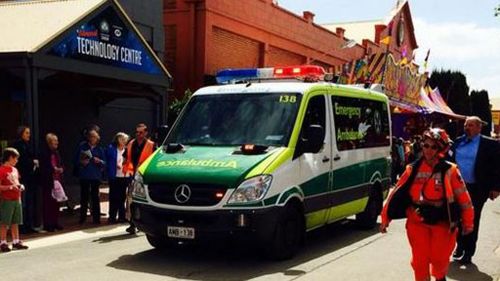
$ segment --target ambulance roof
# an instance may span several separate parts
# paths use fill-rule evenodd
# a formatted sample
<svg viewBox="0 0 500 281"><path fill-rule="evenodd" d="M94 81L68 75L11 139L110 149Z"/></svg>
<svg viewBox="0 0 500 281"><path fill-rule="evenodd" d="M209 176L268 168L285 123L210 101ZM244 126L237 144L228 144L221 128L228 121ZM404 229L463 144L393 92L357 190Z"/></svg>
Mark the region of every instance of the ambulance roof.
<svg viewBox="0 0 500 281"><path fill-rule="evenodd" d="M259 82L257 83L247 83L223 85L211 86L201 88L194 93L194 96L205 95L230 94L261 93L292 93L303 94L317 87L329 87L332 89L346 90L356 94L368 94L374 97L386 99L385 95L379 92L373 90L365 89L359 86L351 85L342 85L325 82L317 82L313 83L301 82Z"/></svg>

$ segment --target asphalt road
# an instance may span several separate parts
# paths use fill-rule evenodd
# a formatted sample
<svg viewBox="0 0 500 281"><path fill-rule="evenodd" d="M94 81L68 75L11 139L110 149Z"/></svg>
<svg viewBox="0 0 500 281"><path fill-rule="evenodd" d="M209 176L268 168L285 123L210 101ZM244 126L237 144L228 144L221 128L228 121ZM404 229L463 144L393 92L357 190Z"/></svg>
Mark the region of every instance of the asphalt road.
<svg viewBox="0 0 500 281"><path fill-rule="evenodd" d="M404 222L398 221L392 223L387 234L383 235L375 231L363 231L357 229L348 221L341 224L336 224L308 233L306 244L294 259L281 262L267 261L255 250L255 245L223 244L216 244L208 246L184 247L165 252L159 252L151 248L142 234L132 236L125 233L123 225L106 226L26 241L30 248L26 251L16 251L0 254L0 280L19 280L273 280L399 280L412 280L412 271L409 264L410 252L404 229ZM489 201L484 208L477 255L473 258L474 265L464 268L455 263L451 264L447 280L474 281L500 281L500 200L493 202Z"/></svg>

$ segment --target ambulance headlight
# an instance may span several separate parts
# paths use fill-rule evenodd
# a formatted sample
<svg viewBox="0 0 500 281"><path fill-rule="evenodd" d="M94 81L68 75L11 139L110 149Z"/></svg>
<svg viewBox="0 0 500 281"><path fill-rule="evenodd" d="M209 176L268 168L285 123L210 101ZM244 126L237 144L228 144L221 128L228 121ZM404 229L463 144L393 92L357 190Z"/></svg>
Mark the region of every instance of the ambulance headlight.
<svg viewBox="0 0 500 281"><path fill-rule="evenodd" d="M239 185L233 193L228 201L229 204L236 203L244 203L256 201L263 199L269 188L271 184L272 180L272 175L261 175L248 179Z"/></svg>
<svg viewBox="0 0 500 281"><path fill-rule="evenodd" d="M144 184L142 175L138 172L135 175L133 180L131 184L132 190L132 195L133 197L146 198L146 185Z"/></svg>

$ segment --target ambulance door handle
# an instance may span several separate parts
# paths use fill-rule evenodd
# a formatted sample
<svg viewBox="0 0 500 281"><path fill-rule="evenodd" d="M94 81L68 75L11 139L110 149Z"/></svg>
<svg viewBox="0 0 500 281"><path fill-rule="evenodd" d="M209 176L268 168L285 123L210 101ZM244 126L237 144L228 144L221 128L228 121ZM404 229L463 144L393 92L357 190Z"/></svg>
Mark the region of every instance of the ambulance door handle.
<svg viewBox="0 0 500 281"><path fill-rule="evenodd" d="M337 155L332 159L335 161L337 161L341 159L342 158L338 155Z"/></svg>
<svg viewBox="0 0 500 281"><path fill-rule="evenodd" d="M322 160L323 163L329 162L330 160L331 159L326 156L324 156Z"/></svg>

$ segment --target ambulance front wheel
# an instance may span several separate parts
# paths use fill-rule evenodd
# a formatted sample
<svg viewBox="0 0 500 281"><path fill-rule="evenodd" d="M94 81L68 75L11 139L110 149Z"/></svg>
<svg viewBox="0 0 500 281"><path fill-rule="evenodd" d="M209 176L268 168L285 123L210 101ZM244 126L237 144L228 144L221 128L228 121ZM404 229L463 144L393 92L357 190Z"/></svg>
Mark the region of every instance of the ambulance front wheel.
<svg viewBox="0 0 500 281"><path fill-rule="evenodd" d="M363 212L356 215L356 222L361 228L366 229L372 229L376 226L377 222L377 218L381 211L383 202L383 197L381 192L377 185L372 187L368 202Z"/></svg>
<svg viewBox="0 0 500 281"><path fill-rule="evenodd" d="M165 238L161 238L156 236L151 236L153 235L146 234L147 241L148 241L151 246L158 250L164 250L168 248L171 243Z"/></svg>
<svg viewBox="0 0 500 281"><path fill-rule="evenodd" d="M268 257L274 260L285 260L293 257L304 240L305 230L305 224L303 212L298 203L290 202L292 203L287 204L274 227L274 231L272 235L270 243L267 246L267 253Z"/></svg>

